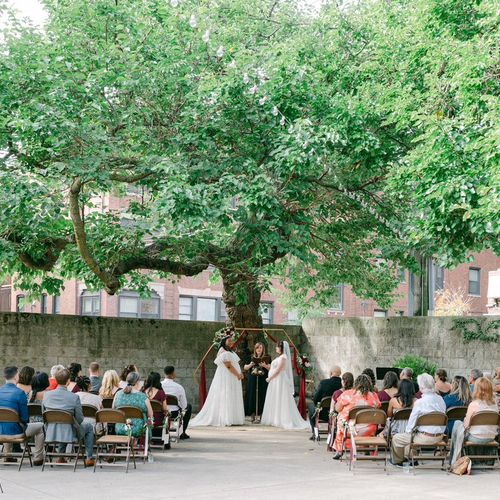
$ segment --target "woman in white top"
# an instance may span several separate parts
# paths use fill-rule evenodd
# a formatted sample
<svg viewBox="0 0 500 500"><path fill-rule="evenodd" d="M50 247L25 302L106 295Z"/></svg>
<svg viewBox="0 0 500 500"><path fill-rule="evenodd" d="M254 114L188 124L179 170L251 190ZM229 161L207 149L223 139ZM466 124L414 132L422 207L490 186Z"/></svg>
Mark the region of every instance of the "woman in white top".
<svg viewBox="0 0 500 500"><path fill-rule="evenodd" d="M90 405L94 407L98 410L102 409L102 401L101 397L95 394L89 392L91 388L91 382L89 376L81 376L77 378L76 383L80 390L80 391L76 393L79 398L82 405ZM95 426L96 422L95 418L88 417L84 417L83 422L92 424L95 431Z"/></svg>
<svg viewBox="0 0 500 500"><path fill-rule="evenodd" d="M268 380L268 386L265 403L260 424L290 429L309 429L309 423L301 417L296 405L294 397L294 386L290 350L288 342L284 341L277 342L276 351L279 356L271 363Z"/></svg>
<svg viewBox="0 0 500 500"><path fill-rule="evenodd" d="M217 367L207 398L203 407L194 419L190 422L190 427L203 426L212 426L221 427L235 425L243 425L245 421L244 411L244 407L241 381L243 378L239 364L240 359L237 354L232 351L232 343L230 337L226 337L221 343L215 362Z"/></svg>

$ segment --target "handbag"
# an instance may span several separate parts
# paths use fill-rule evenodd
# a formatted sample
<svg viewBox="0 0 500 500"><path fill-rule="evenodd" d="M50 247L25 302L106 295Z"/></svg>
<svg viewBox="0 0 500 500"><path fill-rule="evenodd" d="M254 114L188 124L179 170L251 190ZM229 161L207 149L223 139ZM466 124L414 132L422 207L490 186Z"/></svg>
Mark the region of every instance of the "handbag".
<svg viewBox="0 0 500 500"><path fill-rule="evenodd" d="M457 475L470 475L471 469L471 460L468 456L463 456L458 459L452 466L450 472Z"/></svg>

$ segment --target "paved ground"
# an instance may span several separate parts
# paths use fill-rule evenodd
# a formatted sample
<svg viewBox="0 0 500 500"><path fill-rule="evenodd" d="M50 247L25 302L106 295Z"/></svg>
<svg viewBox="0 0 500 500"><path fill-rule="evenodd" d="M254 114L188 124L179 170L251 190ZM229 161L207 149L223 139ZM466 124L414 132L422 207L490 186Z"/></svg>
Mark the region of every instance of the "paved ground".
<svg viewBox="0 0 500 500"><path fill-rule="evenodd" d="M153 463L140 464L126 476L122 468L98 470L95 474L90 470L79 469L74 473L67 468L42 471L26 468L21 473L11 467L0 467L0 479L4 492L0 499L32 500L59 499L125 500L180 499L274 499L327 499L357 500L365 496L368 500L453 499L495 499L500 489L500 473L491 471L476 474L469 477L456 477L437 470L417 471L415 476L398 469L391 469L387 477L379 465L362 462L355 474L349 473L345 464L334 462L326 451L323 443L319 446L308 441L308 432L291 432L256 426L223 429L194 429L190 431L192 439L181 443L165 453L157 452Z"/></svg>

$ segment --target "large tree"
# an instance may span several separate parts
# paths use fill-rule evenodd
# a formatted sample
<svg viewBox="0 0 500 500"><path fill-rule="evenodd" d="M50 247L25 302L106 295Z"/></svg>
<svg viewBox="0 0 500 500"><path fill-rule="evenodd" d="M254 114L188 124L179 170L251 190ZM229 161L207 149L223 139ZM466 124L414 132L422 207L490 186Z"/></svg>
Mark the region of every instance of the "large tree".
<svg viewBox="0 0 500 500"><path fill-rule="evenodd" d="M211 265L222 278L227 315L236 326L260 326L259 299L271 276L281 276L292 291L292 305L329 302L335 284L348 283L360 295L388 304L397 281L391 266L397 261L410 266L412 252L458 256L463 240L474 250L491 245L491 227L476 221L480 234L470 225L480 217L492 218L482 203L488 193L479 192L469 218L461 216L467 227L455 227L446 197L444 215L436 215L435 201L425 201L434 166L428 162L425 136L430 127L418 114L434 97L424 71L438 71L431 61L420 71L418 46L410 39L417 23L422 45L427 39L418 8L444 26L450 22L428 7L432 2L377 2L356 8L327 7L319 17L307 17L293 1L175 1L66 0L46 3L50 16L43 32L14 21L4 35L0 73L0 148L5 151L0 173L0 273L15 275L19 287L36 292L55 293L65 279L75 277L112 294L125 286L145 290L150 277L144 269L166 276L196 275ZM131 184L142 191L122 214L101 207L98 202L102 193L124 194ZM448 158L434 158L445 173L454 149L450 145ZM446 218L447 238L438 233L438 218ZM490 156L491 137L478 148ZM413 77L420 86L417 96L411 95ZM443 252L439 241L452 244L452 252ZM480 183L484 184L488 169L481 164ZM429 53L442 47L433 38Z"/></svg>

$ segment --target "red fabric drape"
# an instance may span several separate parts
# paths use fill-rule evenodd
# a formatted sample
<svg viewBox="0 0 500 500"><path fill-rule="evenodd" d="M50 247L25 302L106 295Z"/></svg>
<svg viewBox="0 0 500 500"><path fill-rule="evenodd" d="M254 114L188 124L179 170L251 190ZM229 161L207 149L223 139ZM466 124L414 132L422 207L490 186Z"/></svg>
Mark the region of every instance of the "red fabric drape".
<svg viewBox="0 0 500 500"><path fill-rule="evenodd" d="M207 396L206 377L205 362L203 361L200 368L199 394L199 397L200 411L203 406L206 400Z"/></svg>
<svg viewBox="0 0 500 500"><path fill-rule="evenodd" d="M295 348L293 348L292 353L293 361L292 359L294 370L295 368L296 373L300 378L299 400L298 403L298 410L302 417L305 419L307 415L306 392L306 375L305 371L298 366L297 361L297 352Z"/></svg>

